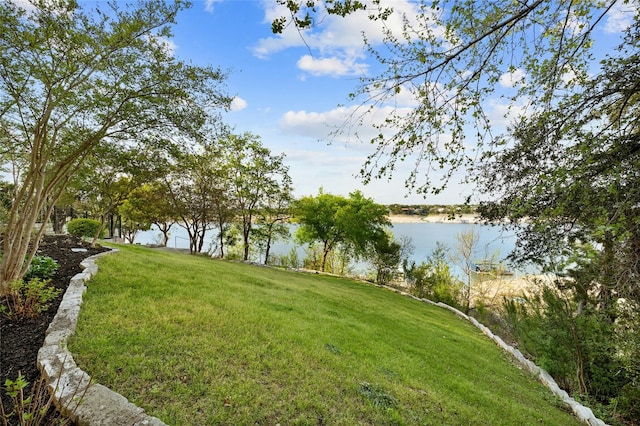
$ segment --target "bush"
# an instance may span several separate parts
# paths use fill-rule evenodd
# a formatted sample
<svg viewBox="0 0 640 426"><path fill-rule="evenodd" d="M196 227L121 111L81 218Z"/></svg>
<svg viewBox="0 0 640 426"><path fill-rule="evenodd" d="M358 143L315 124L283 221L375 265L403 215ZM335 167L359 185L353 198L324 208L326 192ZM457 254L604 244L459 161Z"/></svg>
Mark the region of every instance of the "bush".
<svg viewBox="0 0 640 426"><path fill-rule="evenodd" d="M405 260L403 267L407 282L411 285L413 294L418 297L422 298L426 298L435 302L441 302L453 307L460 308L458 301L461 292L462 284L459 280L452 276L449 265L446 261L446 247L438 242L436 248L429 256L426 263L422 262L417 266L414 261L410 264Z"/></svg>
<svg viewBox="0 0 640 426"><path fill-rule="evenodd" d="M78 387L71 392L72 399L59 410L54 404L54 395L57 391L63 369L60 369L60 374L54 381L56 386L53 392L49 392L48 381L43 375L31 386L19 370L17 380L6 379L4 385L4 392L12 403L6 408L0 398L0 425L5 426L17 424L26 426L51 425L63 426L72 424L71 419L62 415L61 410L71 414L75 413L88 387Z"/></svg>
<svg viewBox="0 0 640 426"><path fill-rule="evenodd" d="M46 256L37 256L37 255L33 258L32 262L23 279L26 281L28 281L34 278L47 279L52 278L55 273L59 267L59 265L55 260L50 257Z"/></svg>
<svg viewBox="0 0 640 426"><path fill-rule="evenodd" d="M283 255L269 255L269 265L280 267L298 269L300 266L300 261L299 256L295 247L290 250L289 254Z"/></svg>
<svg viewBox="0 0 640 426"><path fill-rule="evenodd" d="M71 235L81 237L95 237L102 224L98 220L90 219L79 218L77 219L73 219L67 223L67 232Z"/></svg>
<svg viewBox="0 0 640 426"><path fill-rule="evenodd" d="M519 349L533 358L537 364L551 374L559 385L570 393L608 412L613 422L614 417L630 419L638 418L640 411L640 391L632 367L637 364L637 356L632 360L627 357L637 354L627 343L637 332L637 324L630 335L622 334L624 341L620 341L618 335L621 324L614 321L616 313L588 305L579 310L574 298L575 292L545 286L531 297L508 301L504 305L503 318L512 335L519 343Z"/></svg>
<svg viewBox="0 0 640 426"><path fill-rule="evenodd" d="M57 289L49 284L49 280L44 280L37 278L33 278L28 281L18 280L9 283L9 292L5 296L5 304L0 307L0 311L8 317L14 320L33 317L48 309L51 302L60 294L61 290Z"/></svg>
<svg viewBox="0 0 640 426"><path fill-rule="evenodd" d="M640 384L629 383L621 389L619 400L619 411L629 418L640 419Z"/></svg>

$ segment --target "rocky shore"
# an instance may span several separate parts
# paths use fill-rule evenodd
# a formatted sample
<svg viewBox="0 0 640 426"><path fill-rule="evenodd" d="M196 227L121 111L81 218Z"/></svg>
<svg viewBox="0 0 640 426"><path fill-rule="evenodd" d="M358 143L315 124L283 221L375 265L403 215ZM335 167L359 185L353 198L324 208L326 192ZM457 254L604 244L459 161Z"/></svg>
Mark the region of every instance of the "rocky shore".
<svg viewBox="0 0 640 426"><path fill-rule="evenodd" d="M452 218L445 214L423 216L413 215L396 215L392 214L388 216L391 223L447 223L456 224L465 223L481 223L481 221L477 215L473 214L465 214L457 215Z"/></svg>

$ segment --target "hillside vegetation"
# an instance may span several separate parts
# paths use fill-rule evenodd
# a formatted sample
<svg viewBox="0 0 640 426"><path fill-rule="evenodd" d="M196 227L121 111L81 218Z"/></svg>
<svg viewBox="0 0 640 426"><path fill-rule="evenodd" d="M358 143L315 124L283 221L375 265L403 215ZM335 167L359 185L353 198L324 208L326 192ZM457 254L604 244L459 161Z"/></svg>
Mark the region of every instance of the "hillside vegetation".
<svg viewBox="0 0 640 426"><path fill-rule="evenodd" d="M99 259L99 274L89 282L77 331L70 348L80 366L97 381L108 386L170 425L242 424L423 424L444 425L579 424L543 386L518 368L474 327L447 311L374 286L342 278L247 265L134 246L122 246L120 253Z"/></svg>

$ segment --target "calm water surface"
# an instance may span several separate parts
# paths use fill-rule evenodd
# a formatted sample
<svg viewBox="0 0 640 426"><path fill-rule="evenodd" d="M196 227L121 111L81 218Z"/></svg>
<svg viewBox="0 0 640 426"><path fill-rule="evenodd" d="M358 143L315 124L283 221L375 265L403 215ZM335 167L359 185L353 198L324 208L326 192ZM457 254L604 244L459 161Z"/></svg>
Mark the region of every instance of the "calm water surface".
<svg viewBox="0 0 640 426"><path fill-rule="evenodd" d="M426 260L435 249L439 241L452 251L459 245L456 236L473 229L479 233L479 242L474 254L474 259L503 259L514 249L516 242L515 235L499 226L479 225L464 223L428 223L403 223L393 224L391 230L396 238L403 236L409 237L414 247L410 260L418 263ZM188 235L186 229L175 224L171 231L168 247L189 248ZM134 243L141 244L158 243L160 231L152 227L152 230L138 233ZM294 246L293 241L281 242L274 243L271 253L275 255L287 255ZM207 233L205 238L204 251L209 250L218 233L214 230ZM298 247L298 252L301 260L304 256L304 248ZM366 265L359 265L359 269L366 268Z"/></svg>

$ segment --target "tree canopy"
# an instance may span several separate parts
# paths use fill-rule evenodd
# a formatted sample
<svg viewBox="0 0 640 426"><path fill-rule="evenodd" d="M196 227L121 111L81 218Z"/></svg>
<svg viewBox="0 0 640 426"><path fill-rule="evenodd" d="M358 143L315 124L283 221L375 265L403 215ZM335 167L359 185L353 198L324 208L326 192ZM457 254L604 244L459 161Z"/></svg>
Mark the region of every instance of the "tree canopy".
<svg viewBox="0 0 640 426"><path fill-rule="evenodd" d="M512 118L528 111L544 109L554 105L559 97L569 92L580 93L582 87L590 78L596 27L604 25L607 14L624 2L591 0L576 2L570 0L515 2L509 0L489 1L416 1L410 12L394 10L394 2L338 0L327 2L326 8L321 2L277 0L288 8L289 14L274 21L273 32L283 32L288 25L298 26L302 36L327 14L342 16L364 14L381 25L384 32L383 47L377 47L365 39L369 52L380 63L382 71L376 75L364 77L350 96L361 104L338 132L352 132L351 136L358 138L357 130L368 115L386 107L385 119L376 124L376 136L369 141L377 148L362 167L361 174L365 181L409 171L406 181L407 186L421 193L439 193L445 188L456 171L462 171L469 181L475 177L474 164L482 153L499 149L496 139L496 118L490 119L489 97L500 97ZM512 88L505 91L500 82L507 83Z"/></svg>
<svg viewBox="0 0 640 426"><path fill-rule="evenodd" d="M100 144L128 146L159 141L157 134L172 135L176 143L181 134L192 135L197 132L211 108L225 107L230 101L219 88L225 73L209 67L198 67L176 60L165 41L171 36L170 28L176 15L188 5L181 1L169 3L158 0L140 1L135 7L114 2L97 4L91 11L72 0L51 2L39 0L27 11L13 2L1 2L0 7L0 139L2 152L13 152L20 161L20 175L4 238L2 263L0 267L0 287L4 291L8 282L23 275L28 265L24 260L33 227L39 215L48 218L54 205L70 178L92 151ZM42 232L42 228L31 247L32 257Z"/></svg>
<svg viewBox="0 0 640 426"><path fill-rule="evenodd" d="M300 226L297 231L296 237L299 241L309 243L320 242L323 247L321 266L321 270L324 271L328 254L340 244L346 244L352 247L356 255L363 255L374 242L379 241L384 233L384 227L390 224L387 218L387 210L384 206L374 203L372 199L364 197L360 191L353 192L346 197L325 193L321 190L317 196L305 196L296 201L294 205L294 219Z"/></svg>
<svg viewBox="0 0 640 426"><path fill-rule="evenodd" d="M241 135L230 135L225 142L227 155L226 162L229 173L229 186L235 209L236 216L240 219L243 242L243 260L248 260L249 255L251 231L259 213L267 207L270 197L281 196L286 197L291 188L286 184L289 180L288 173L288 167L284 163L284 154L275 155L266 147L262 143L259 137L250 133L245 133Z"/></svg>
<svg viewBox="0 0 640 426"><path fill-rule="evenodd" d="M602 270L609 278L598 278L597 282L616 281L618 290L637 299L640 294L636 284L640 275L638 246L640 242L640 128L639 124L640 38L639 26L637 22L629 31L625 44L618 49L627 53L622 57L609 56L603 63L600 72L587 84L579 95L568 95L553 107L522 119L513 128L514 141L499 152L484 157L481 180L483 192L493 195L494 201L482 203L481 212L487 218L521 223L526 217L526 223L519 226L522 244L514 257L520 260L552 259L562 253L566 242L594 243L617 249L619 270L615 272L609 267Z"/></svg>

